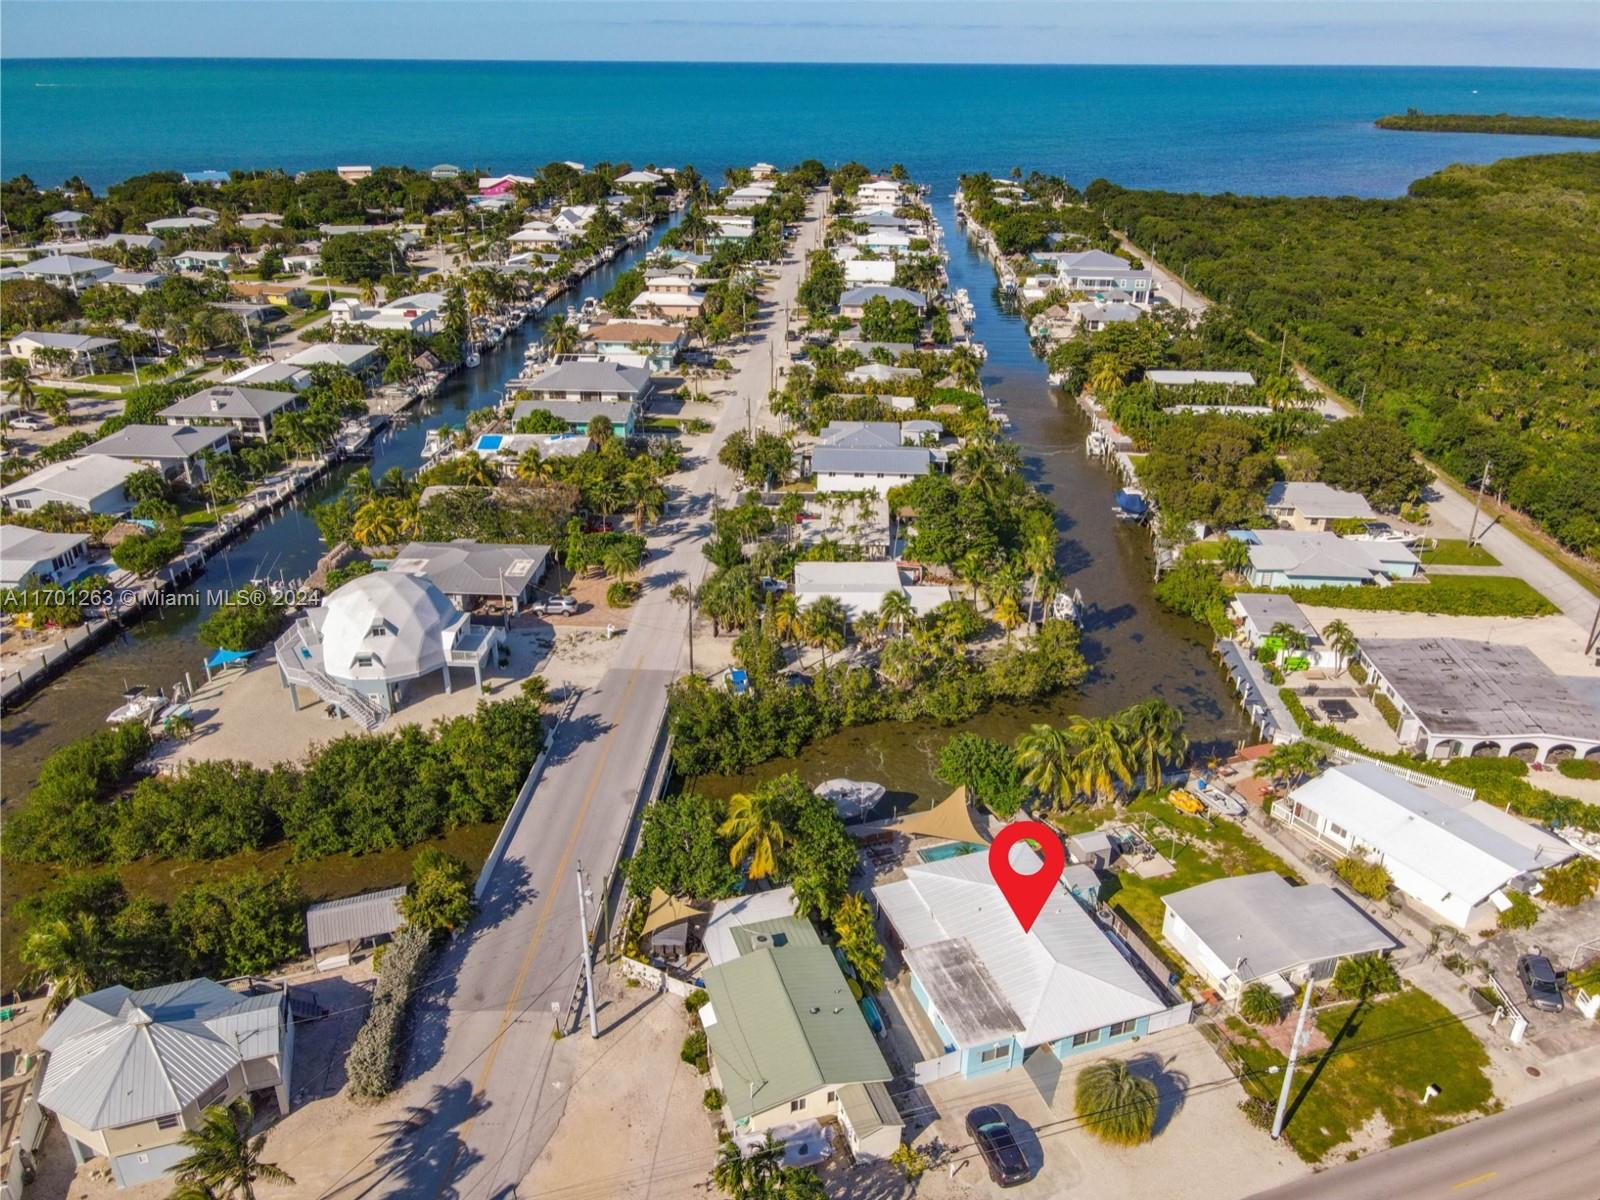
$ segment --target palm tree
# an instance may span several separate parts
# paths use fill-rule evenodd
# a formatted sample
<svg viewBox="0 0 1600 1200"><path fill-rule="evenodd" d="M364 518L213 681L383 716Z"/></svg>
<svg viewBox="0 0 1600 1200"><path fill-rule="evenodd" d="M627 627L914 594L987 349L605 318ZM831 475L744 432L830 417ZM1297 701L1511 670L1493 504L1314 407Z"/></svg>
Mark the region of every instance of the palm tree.
<svg viewBox="0 0 1600 1200"><path fill-rule="evenodd" d="M1031 622L1034 618L1034 606L1041 598L1043 577L1054 570L1056 561L1056 538L1053 523L1049 527L1037 529L1028 536L1022 548L1021 557L1022 566L1033 576L1033 586L1029 599L1028 617Z"/></svg>
<svg viewBox="0 0 1600 1200"><path fill-rule="evenodd" d="M1239 1011L1244 1020L1253 1025L1267 1025L1276 1024L1282 1017L1282 1000L1264 983L1254 983L1244 990L1239 1001Z"/></svg>
<svg viewBox="0 0 1600 1200"><path fill-rule="evenodd" d="M1269 636L1278 639L1286 649L1293 651L1304 650L1309 643L1306 634L1298 627L1286 621L1279 621L1274 624L1269 632Z"/></svg>
<svg viewBox="0 0 1600 1200"><path fill-rule="evenodd" d="M1065 808L1070 805L1074 792L1070 773L1074 744L1063 730L1043 723L1033 725L1030 730L1020 735L1015 742L1017 764L1023 769L1023 782L1053 807Z"/></svg>
<svg viewBox="0 0 1600 1200"><path fill-rule="evenodd" d="M658 520L665 508L667 495L654 470L645 459L639 459L625 477L625 483L634 517L636 531L642 533L646 524Z"/></svg>
<svg viewBox="0 0 1600 1200"><path fill-rule="evenodd" d="M351 535L356 542L364 546L382 546L395 545L400 539L399 521L396 507L390 498L380 497L366 502L353 515Z"/></svg>
<svg viewBox="0 0 1600 1200"><path fill-rule="evenodd" d="M1249 563L1249 547L1247 543L1237 538L1225 537L1220 544L1219 555L1220 561L1227 570L1237 573L1243 571Z"/></svg>
<svg viewBox="0 0 1600 1200"><path fill-rule="evenodd" d="M994 606L994 617L1004 630L1009 642L1015 630L1026 618L1014 592L1006 591L1000 595Z"/></svg>
<svg viewBox="0 0 1600 1200"><path fill-rule="evenodd" d="M1112 395L1121 388L1123 381L1123 371L1121 365L1113 354L1102 353L1094 355L1089 364L1089 383L1091 389L1097 397L1106 398Z"/></svg>
<svg viewBox="0 0 1600 1200"><path fill-rule="evenodd" d="M1159 1109L1159 1092L1154 1082L1133 1074L1121 1059L1105 1059L1085 1068L1078 1076L1075 1094L1075 1113L1085 1129L1107 1143L1120 1146L1133 1146L1149 1141L1153 1135Z"/></svg>
<svg viewBox="0 0 1600 1200"><path fill-rule="evenodd" d="M788 836L787 821L790 815L786 794L778 788L757 786L752 792L735 794L728 802L728 814L719 831L722 836L734 839L729 852L730 862L736 866L749 859L749 878L756 879L767 877L776 871Z"/></svg>
<svg viewBox="0 0 1600 1200"><path fill-rule="evenodd" d="M1104 803L1115 799L1120 787L1131 786L1132 776L1128 761L1128 749L1123 728L1115 717L1096 718L1075 714L1069 723L1067 734L1074 746L1069 772L1077 789Z"/></svg>
<svg viewBox="0 0 1600 1200"><path fill-rule="evenodd" d="M642 561L642 550L637 544L618 538L605 547L602 556L602 567L606 574L620 580L627 580L638 571Z"/></svg>
<svg viewBox="0 0 1600 1200"><path fill-rule="evenodd" d="M180 1183L207 1189L220 1200L254 1200L254 1183L258 1180L291 1185L296 1181L275 1164L260 1159L268 1137L265 1133L251 1140L247 1135L254 1114L249 1100L241 1097L228 1106L215 1105L204 1110L201 1128L184 1133L181 1142L191 1153L172 1170Z"/></svg>
<svg viewBox="0 0 1600 1200"><path fill-rule="evenodd" d="M1335 619L1327 624L1322 631L1322 639L1336 653L1336 673L1342 673L1347 663L1353 660L1359 651L1359 642L1351 628L1343 620Z"/></svg>
<svg viewBox="0 0 1600 1200"><path fill-rule="evenodd" d="M555 319L544 330L544 341L551 357L568 354L576 350L581 340L581 335L576 324L563 316Z"/></svg>
<svg viewBox="0 0 1600 1200"><path fill-rule="evenodd" d="M878 615L885 628L894 628L899 635L903 636L910 622L914 621L916 616L914 607L909 598L903 591L892 591L885 595L881 603Z"/></svg>
<svg viewBox="0 0 1600 1200"><path fill-rule="evenodd" d="M53 1015L77 997L90 993L111 980L110 951L96 918L91 913L79 912L69 918L59 918L32 929L23 945L22 958L29 966L29 982L49 984L46 1014Z"/></svg>
<svg viewBox="0 0 1600 1200"><path fill-rule="evenodd" d="M772 1193L772 1185L782 1177L782 1150L769 1132L763 1145L754 1147L746 1154L734 1140L730 1139L722 1144L713 1174L713 1183L732 1200L761 1200Z"/></svg>
<svg viewBox="0 0 1600 1200"><path fill-rule="evenodd" d="M789 642L797 640L802 634L804 627L804 617L797 598L792 592L784 592L776 601L772 611L773 632L780 642Z"/></svg>
<svg viewBox="0 0 1600 1200"><path fill-rule="evenodd" d="M803 634L808 643L823 650L823 667L825 668L827 652L842 650L845 644L845 633L848 616L842 602L834 597L825 595L819 597L806 608L803 615Z"/></svg>
<svg viewBox="0 0 1600 1200"><path fill-rule="evenodd" d="M1188 738L1183 734L1184 715L1178 710L1158 697L1125 709L1120 715L1128 740L1127 752L1139 767L1146 790L1152 790L1159 786L1164 766L1181 763L1188 748Z"/></svg>
<svg viewBox="0 0 1600 1200"><path fill-rule="evenodd" d="M1335 973L1334 986L1343 994L1364 1001L1376 995L1397 990L1400 986L1400 980L1395 968L1387 959L1375 954L1367 954L1341 961Z"/></svg>
<svg viewBox="0 0 1600 1200"><path fill-rule="evenodd" d="M30 366L27 360L22 358L10 358L4 363L3 376L6 383L8 393L23 411L27 411L36 398L36 393L32 384Z"/></svg>
<svg viewBox="0 0 1600 1200"><path fill-rule="evenodd" d="M1286 790L1316 769L1323 759L1323 751L1313 743L1306 740L1277 746L1270 752L1257 761L1253 774L1255 778L1272 777L1280 788Z"/></svg>
<svg viewBox="0 0 1600 1200"><path fill-rule="evenodd" d="M460 482L464 486L485 488L494 486L496 479L493 467L476 452L468 452L459 460L457 469Z"/></svg>

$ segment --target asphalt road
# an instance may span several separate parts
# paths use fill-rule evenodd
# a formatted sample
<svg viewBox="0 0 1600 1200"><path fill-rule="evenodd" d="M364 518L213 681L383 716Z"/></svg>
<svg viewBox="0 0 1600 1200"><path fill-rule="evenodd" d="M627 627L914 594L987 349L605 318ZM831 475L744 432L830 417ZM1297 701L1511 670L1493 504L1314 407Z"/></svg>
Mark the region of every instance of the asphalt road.
<svg viewBox="0 0 1600 1200"><path fill-rule="evenodd" d="M665 712L667 684L686 668L687 610L667 595L674 581L701 580L707 565L701 551L717 496L730 497L736 481L713 457L725 436L746 423L746 397L757 416L766 403L771 365L766 339L783 335L779 305L792 303L803 267L803 252L780 271L750 338L734 355L735 376L719 388L724 403L711 444L712 455L690 464L675 486L669 516L653 530L642 578L646 592L632 613L613 667L579 701L555 734L546 767L485 896L481 914L440 964L439 982L417 1009L403 1100L409 1112L330 1195L344 1197L388 1195L495 1200L521 1195L520 1182L559 1123L568 1082L552 1062L553 1003L565 1015L581 970L576 871L579 861L596 896L627 832ZM807 227L795 242L798 251L815 237ZM602 1036L609 1016L600 1012Z"/></svg>
<svg viewBox="0 0 1600 1200"><path fill-rule="evenodd" d="M1493 1116L1334 1169L1308 1179L1255 1195L1252 1200L1371 1200L1376 1197L1403 1197L1408 1200L1591 1200L1600 1197L1600 1080L1595 1079Z"/></svg>

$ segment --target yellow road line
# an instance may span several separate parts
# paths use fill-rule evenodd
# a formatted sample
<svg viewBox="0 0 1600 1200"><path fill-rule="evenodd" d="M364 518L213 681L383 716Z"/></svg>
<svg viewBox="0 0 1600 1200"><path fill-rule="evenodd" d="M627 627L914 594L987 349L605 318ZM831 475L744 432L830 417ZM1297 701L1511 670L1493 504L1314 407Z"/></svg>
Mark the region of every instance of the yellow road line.
<svg viewBox="0 0 1600 1200"><path fill-rule="evenodd" d="M517 1002L554 911L554 903L608 759L615 735L621 727L620 720L606 736L599 759L566 844L551 887L506 1005L499 1025L468 1104L483 1094L504 1040L504 1034L512 1022ZM469 1111L469 1116L461 1126L450 1161L439 1184L438 1196L444 1195L475 1118ZM620 718L638 681L642 654L630 672L630 678L617 709Z"/></svg>
<svg viewBox="0 0 1600 1200"><path fill-rule="evenodd" d="M1475 1185L1493 1178L1497 1175L1497 1171L1489 1171L1479 1175L1456 1183L1452 1185L1452 1190L1457 1190Z"/></svg>

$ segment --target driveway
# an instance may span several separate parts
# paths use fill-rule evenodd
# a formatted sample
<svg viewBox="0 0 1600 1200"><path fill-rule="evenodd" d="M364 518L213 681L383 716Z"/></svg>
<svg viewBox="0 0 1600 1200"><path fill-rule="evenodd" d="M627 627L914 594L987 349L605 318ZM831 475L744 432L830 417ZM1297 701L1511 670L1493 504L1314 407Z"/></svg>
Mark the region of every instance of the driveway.
<svg viewBox="0 0 1600 1200"><path fill-rule="evenodd" d="M1537 924L1533 929L1503 932L1480 943L1479 952L1516 1001L1529 1022L1526 1038L1545 1057L1557 1057L1596 1046L1594 1021L1584 1019L1569 1000L1562 1013L1541 1012L1525 1001L1525 993L1517 971L1517 961L1523 954L1545 954L1560 972L1600 954L1600 896L1573 908L1543 907Z"/></svg>

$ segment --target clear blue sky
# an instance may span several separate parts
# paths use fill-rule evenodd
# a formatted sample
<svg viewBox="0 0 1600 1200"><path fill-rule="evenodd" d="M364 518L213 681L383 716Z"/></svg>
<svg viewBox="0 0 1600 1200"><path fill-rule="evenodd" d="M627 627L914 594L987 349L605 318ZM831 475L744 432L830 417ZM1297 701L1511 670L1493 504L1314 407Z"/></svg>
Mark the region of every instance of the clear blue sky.
<svg viewBox="0 0 1600 1200"><path fill-rule="evenodd" d="M6 57L199 57L578 60L1294 64L1446 65L1600 68L1600 6L1593 0L1134 0L1059 0L1053 3L965 0L844 3L827 0L660 0L656 3L577 0L7 0L0 7L0 51Z"/></svg>

